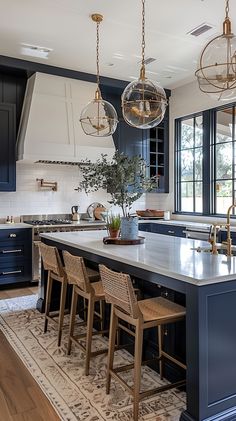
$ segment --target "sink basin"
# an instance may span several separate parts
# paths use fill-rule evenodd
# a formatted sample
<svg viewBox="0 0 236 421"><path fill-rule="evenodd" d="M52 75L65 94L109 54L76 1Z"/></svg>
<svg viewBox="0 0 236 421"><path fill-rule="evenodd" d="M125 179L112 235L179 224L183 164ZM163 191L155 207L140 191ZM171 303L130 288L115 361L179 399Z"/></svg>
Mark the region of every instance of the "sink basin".
<svg viewBox="0 0 236 421"><path fill-rule="evenodd" d="M210 244L209 246L201 246L194 248L192 248L190 249L198 252L201 253L201 252L206 253L211 253L212 248L211 248ZM216 243L218 254L225 255L226 255L226 245L224 244L218 243L217 245ZM236 256L236 246L234 245L232 245L231 251L233 256Z"/></svg>

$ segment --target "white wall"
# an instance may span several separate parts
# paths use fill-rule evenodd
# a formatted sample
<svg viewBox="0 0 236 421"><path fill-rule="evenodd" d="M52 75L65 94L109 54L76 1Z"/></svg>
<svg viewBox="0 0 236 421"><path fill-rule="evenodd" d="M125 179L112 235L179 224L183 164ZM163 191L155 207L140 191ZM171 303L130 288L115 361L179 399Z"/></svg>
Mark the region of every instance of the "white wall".
<svg viewBox="0 0 236 421"><path fill-rule="evenodd" d="M17 177L16 192L0 192L0 222L4 221L7 215L14 216L17 221L19 216L25 214L42 214L65 213L70 213L72 205L80 204L80 212L86 212L88 206L93 202L100 202L110 209L111 205L107 203L108 196L105 191L100 191L87 195L83 192L73 191L77 188L80 177L78 167L54 165L17 163L16 167ZM54 192L50 190L39 188L36 178L43 178L47 181L58 181L58 191ZM135 202L135 209L145 209L145 195L139 201Z"/></svg>

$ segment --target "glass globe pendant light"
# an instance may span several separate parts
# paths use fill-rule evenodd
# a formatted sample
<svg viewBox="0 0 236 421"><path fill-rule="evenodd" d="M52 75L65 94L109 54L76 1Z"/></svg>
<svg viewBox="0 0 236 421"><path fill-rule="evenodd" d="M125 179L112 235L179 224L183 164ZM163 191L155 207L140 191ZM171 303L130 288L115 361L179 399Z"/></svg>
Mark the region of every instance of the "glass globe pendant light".
<svg viewBox="0 0 236 421"><path fill-rule="evenodd" d="M145 0L142 0L142 60L139 79L132 82L126 87L122 95L122 110L125 121L131 126L142 129L148 129L157 126L162 120L166 111L167 103L166 95L164 89L155 82L147 79L145 75Z"/></svg>
<svg viewBox="0 0 236 421"><path fill-rule="evenodd" d="M92 14L91 17L94 22L96 22L97 28L97 45L96 52L97 74L97 88L95 92L95 98L90 102L86 106L81 112L80 121L83 131L88 135L98 137L104 137L112 135L115 131L117 126L118 120L116 111L112 104L102 99L100 88L99 61L99 26L103 19L103 16L99 14Z"/></svg>
<svg viewBox="0 0 236 421"><path fill-rule="evenodd" d="M198 80L199 87L202 92L206 93L212 98L220 100L228 100L236 98L236 38L231 29L231 22L229 16L229 0L226 0L225 15L225 19L223 23L223 33L213 39L206 45L201 54L199 64L199 68L195 73Z"/></svg>

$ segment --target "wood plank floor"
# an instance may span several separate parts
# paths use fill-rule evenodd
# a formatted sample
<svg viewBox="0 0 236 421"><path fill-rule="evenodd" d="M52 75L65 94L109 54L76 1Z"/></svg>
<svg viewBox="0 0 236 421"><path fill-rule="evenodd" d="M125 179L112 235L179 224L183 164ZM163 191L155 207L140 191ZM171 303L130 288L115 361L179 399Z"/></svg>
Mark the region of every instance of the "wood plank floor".
<svg viewBox="0 0 236 421"><path fill-rule="evenodd" d="M0 421L60 421L59 417L56 413L48 400L38 385L5 338L0 330ZM33 287L29 288L24 288L19 290L15 289L3 291L0 291L0 299L28 295L37 292L38 287Z"/></svg>
<svg viewBox="0 0 236 421"><path fill-rule="evenodd" d="M0 290L0 299L7 299L12 298L29 295L36 294L37 294L38 290L38 286L31 286L33 287L16 288Z"/></svg>

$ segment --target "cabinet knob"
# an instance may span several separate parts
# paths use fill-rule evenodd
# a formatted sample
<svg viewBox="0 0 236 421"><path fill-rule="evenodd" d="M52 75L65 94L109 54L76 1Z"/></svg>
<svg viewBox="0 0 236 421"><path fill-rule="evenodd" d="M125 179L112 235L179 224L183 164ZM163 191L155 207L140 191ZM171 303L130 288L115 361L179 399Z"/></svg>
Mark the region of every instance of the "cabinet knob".
<svg viewBox="0 0 236 421"><path fill-rule="evenodd" d="M16 238L17 235L14 233L12 233L8 236L11 238Z"/></svg>

